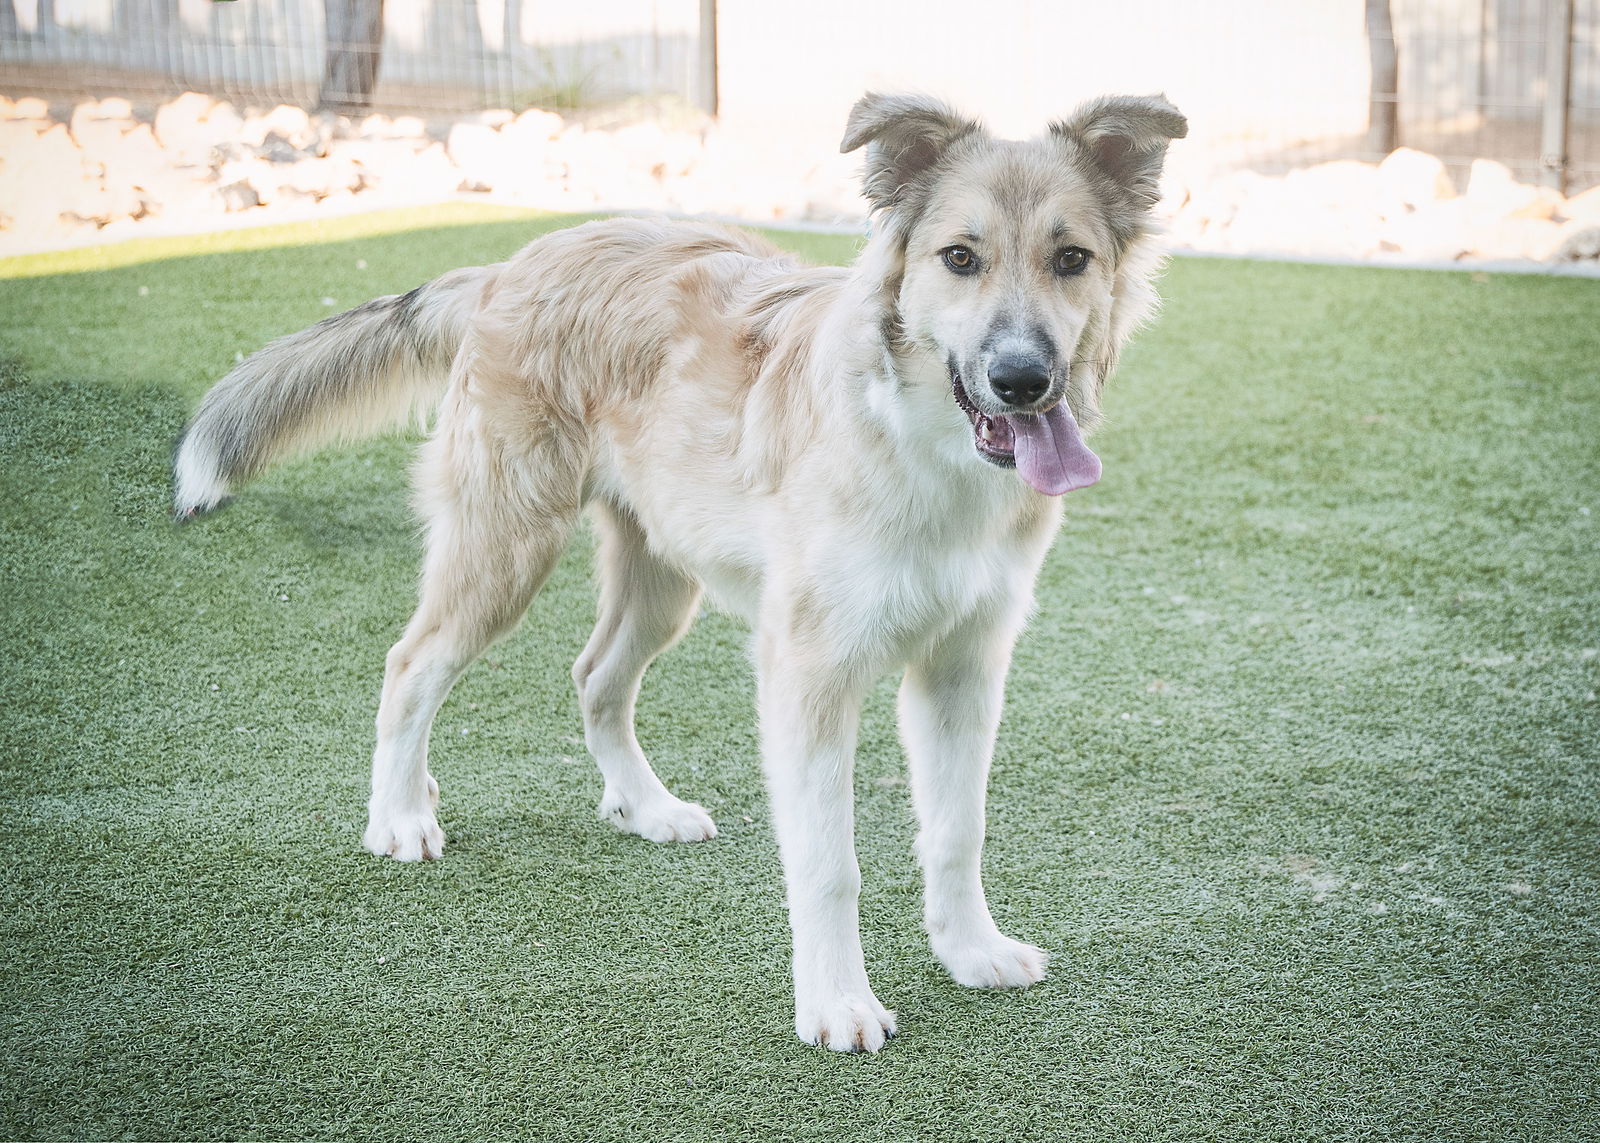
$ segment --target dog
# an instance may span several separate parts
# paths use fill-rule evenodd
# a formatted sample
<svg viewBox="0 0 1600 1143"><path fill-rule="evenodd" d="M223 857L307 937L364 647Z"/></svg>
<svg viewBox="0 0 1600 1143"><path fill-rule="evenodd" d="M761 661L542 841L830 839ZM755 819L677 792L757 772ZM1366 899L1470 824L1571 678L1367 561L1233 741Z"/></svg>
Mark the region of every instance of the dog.
<svg viewBox="0 0 1600 1143"><path fill-rule="evenodd" d="M991 917L980 875L987 779L1012 648L1032 604L1033 583L1061 518L1060 495L1095 483L1102 464L1084 441L1122 344L1153 313L1160 256L1151 217L1168 142L1186 135L1186 120L1163 96L1098 98L1029 141L1001 140L933 98L868 93L851 109L841 151L865 150L864 186L875 228L851 268L808 268L751 235L711 225L617 217L551 233L499 265L453 271L402 296L382 297L267 345L209 391L181 439L174 463L176 513L183 520L217 507L234 487L288 452L382 429L437 404L434 426L415 465L416 500L428 534L418 609L386 660L364 848L405 862L440 857L445 849L426 757L430 724L453 684L489 644L517 624L588 511L598 535L599 619L573 670L588 744L604 779L600 818L653 841L702 841L717 833L708 812L671 794L653 772L633 732L634 705L645 667L688 629L703 594L752 625L762 758L787 888L797 1035L832 1050L877 1052L897 1025L869 985L860 937L851 776L859 706L876 678L903 669L897 709L909 764L930 947L957 983L984 988L1023 988L1044 978L1047 953L1003 934Z"/></svg>

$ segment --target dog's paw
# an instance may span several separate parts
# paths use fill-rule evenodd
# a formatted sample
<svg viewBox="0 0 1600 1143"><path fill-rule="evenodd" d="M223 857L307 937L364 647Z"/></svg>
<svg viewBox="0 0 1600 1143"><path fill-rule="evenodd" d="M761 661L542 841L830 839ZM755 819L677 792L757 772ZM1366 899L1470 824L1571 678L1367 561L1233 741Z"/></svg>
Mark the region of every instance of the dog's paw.
<svg viewBox="0 0 1600 1143"><path fill-rule="evenodd" d="M363 847L375 855L392 857L400 861L413 862L441 857L444 849L444 835L438 824L433 808L401 810L372 808L369 812L369 821L363 836Z"/></svg>
<svg viewBox="0 0 1600 1143"><path fill-rule="evenodd" d="M990 988L1025 988L1042 980L1047 973L1048 953L1040 948L1005 937L997 932L985 939L958 944L933 940L935 954L956 982L969 987Z"/></svg>
<svg viewBox="0 0 1600 1143"><path fill-rule="evenodd" d="M655 842L691 842L707 840L717 836L716 826L707 812L699 805L682 801L669 794L648 800L630 801L608 789L599 806L598 816L622 832L633 833Z"/></svg>
<svg viewBox="0 0 1600 1143"><path fill-rule="evenodd" d="M817 1001L801 1001L797 1003L795 1024L798 1037L809 1044L843 1052L876 1052L896 1033L895 1014L883 1007L868 990L863 994L839 994Z"/></svg>

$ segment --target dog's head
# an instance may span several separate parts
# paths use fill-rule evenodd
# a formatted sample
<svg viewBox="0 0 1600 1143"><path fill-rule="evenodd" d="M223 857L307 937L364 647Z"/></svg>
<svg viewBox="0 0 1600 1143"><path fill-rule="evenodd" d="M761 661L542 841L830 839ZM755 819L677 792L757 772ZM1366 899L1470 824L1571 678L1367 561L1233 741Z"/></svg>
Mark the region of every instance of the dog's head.
<svg viewBox="0 0 1600 1143"><path fill-rule="evenodd" d="M1159 260L1145 239L1167 145L1187 132L1185 118L1161 96L1101 98L1085 105L1033 141L1000 140L930 97L868 94L851 111L841 150L867 147L865 191L880 222L875 242L891 261L884 275L892 337L944 361L953 401L968 416L976 454L993 464L1012 467L1038 491L1055 494L1093 484L1101 467L1080 433L1098 417L1098 396L1123 341L1156 303L1150 281Z"/></svg>

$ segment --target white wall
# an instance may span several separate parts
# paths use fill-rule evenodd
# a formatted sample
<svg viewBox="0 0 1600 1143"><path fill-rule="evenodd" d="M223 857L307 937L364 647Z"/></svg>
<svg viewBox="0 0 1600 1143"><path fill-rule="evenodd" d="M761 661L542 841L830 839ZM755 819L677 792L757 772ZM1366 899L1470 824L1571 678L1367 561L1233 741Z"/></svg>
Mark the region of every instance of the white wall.
<svg viewBox="0 0 1600 1143"><path fill-rule="evenodd" d="M762 0L719 0L719 80L721 115L731 124L837 136L851 102L866 89L914 89L936 93L981 117L1003 134L1032 134L1088 96L1163 91L1189 116L1196 138L1256 132L1271 135L1358 132L1365 128L1368 60L1361 0L1231 0L1226 5L1195 0L1020 0L976 4L949 0L826 0L780 5Z"/></svg>

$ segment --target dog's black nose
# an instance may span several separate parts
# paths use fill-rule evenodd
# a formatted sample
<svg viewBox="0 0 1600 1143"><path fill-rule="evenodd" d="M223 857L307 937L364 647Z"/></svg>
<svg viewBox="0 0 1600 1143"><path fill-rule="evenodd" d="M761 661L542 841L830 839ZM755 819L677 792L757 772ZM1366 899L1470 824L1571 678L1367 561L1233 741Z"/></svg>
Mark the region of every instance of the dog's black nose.
<svg viewBox="0 0 1600 1143"><path fill-rule="evenodd" d="M997 397L1011 405L1022 407L1037 403L1047 392L1050 382L1049 372L1045 365L1035 357L997 360L989 369L988 380Z"/></svg>

